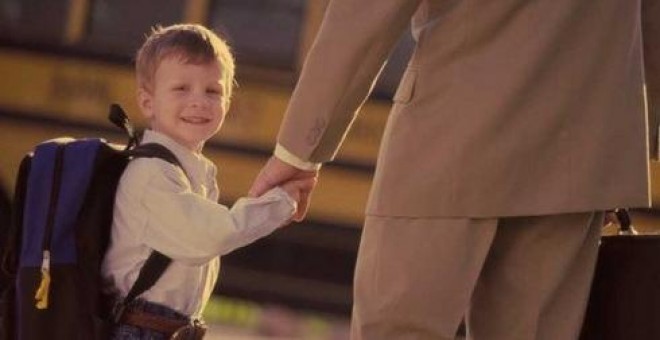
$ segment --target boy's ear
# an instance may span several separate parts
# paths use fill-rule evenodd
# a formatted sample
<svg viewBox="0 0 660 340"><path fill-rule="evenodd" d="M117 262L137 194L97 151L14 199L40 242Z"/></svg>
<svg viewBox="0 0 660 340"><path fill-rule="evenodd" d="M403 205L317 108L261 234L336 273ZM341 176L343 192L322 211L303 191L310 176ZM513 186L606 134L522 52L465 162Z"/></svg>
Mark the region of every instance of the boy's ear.
<svg viewBox="0 0 660 340"><path fill-rule="evenodd" d="M144 116L149 119L153 116L153 98L150 91L142 87L140 87L137 94L138 104Z"/></svg>

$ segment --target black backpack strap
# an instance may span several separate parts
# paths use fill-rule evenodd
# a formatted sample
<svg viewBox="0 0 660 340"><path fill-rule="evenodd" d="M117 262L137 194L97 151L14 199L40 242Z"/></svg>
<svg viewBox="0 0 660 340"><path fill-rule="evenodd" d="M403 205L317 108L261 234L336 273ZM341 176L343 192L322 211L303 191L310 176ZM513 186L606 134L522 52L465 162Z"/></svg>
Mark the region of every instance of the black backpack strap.
<svg viewBox="0 0 660 340"><path fill-rule="evenodd" d="M145 144L141 144L132 149L127 151L129 155L135 158L159 158L164 160L170 163L183 169L182 165L174 153L164 146L160 144L156 143L147 143Z"/></svg>
<svg viewBox="0 0 660 340"><path fill-rule="evenodd" d="M172 261L172 259L165 255L155 250L153 250L145 262L138 275L138 277L124 299L120 301L118 301L113 310L113 319L115 323L119 323L126 308L132 302L140 295L152 287L160 278Z"/></svg>
<svg viewBox="0 0 660 340"><path fill-rule="evenodd" d="M158 281L172 261L169 257L155 250L153 250L142 267L135 282L123 300L118 302L113 312L114 322L119 322L126 307L140 295L152 287ZM136 158L160 158L180 168L185 172L185 170L176 156L168 149L162 145L155 143L149 143L145 144L141 144L131 149L124 151L130 156Z"/></svg>
<svg viewBox="0 0 660 340"><path fill-rule="evenodd" d="M130 156L136 158L158 158L163 160L178 167L183 171L187 178L190 178L181 163L171 150L160 144L156 143L147 143L145 144L141 144L132 149L124 151Z"/></svg>
<svg viewBox="0 0 660 340"><path fill-rule="evenodd" d="M164 272L171 262L171 258L155 250L153 250L140 271L138 277L125 298L125 304L128 304L134 300L138 296L150 288L151 288Z"/></svg>

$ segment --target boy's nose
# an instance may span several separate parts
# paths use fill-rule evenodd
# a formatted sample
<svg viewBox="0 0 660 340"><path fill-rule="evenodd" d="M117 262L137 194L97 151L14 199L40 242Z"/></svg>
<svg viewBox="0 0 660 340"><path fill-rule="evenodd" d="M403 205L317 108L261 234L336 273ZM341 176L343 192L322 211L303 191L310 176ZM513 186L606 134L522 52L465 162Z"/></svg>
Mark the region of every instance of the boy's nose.
<svg viewBox="0 0 660 340"><path fill-rule="evenodd" d="M190 99L189 104L191 107L202 108L207 107L209 99L205 97L207 96L197 94L193 94Z"/></svg>

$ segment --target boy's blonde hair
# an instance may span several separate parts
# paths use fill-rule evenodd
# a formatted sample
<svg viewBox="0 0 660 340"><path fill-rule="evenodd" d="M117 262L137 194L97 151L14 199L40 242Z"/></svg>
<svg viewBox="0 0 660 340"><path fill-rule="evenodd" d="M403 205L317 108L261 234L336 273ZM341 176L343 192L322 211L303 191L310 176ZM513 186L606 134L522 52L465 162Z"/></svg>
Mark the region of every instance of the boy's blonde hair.
<svg viewBox="0 0 660 340"><path fill-rule="evenodd" d="M165 27L156 26L138 51L136 57L136 74L138 87L148 91L153 91L155 73L162 60L169 57L177 57L182 58L183 62L195 64L203 64L217 60L222 68L223 76L223 103L227 108L231 98L234 82L235 63L229 47L226 42L213 32L203 26L195 24L177 24Z"/></svg>

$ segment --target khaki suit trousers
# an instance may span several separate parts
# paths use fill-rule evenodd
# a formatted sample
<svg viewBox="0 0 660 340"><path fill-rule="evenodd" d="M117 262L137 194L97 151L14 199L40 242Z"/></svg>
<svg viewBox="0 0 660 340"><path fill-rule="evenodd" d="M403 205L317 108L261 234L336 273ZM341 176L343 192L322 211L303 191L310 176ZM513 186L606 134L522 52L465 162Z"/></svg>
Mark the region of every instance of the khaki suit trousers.
<svg viewBox="0 0 660 340"><path fill-rule="evenodd" d="M603 214L599 212L543 216L482 219L458 218L401 218L368 216L363 232L356 269L351 338L375 340L400 339L454 339L461 320L466 319L468 339L483 340L531 340L535 339L562 340L578 339L594 269Z"/></svg>

